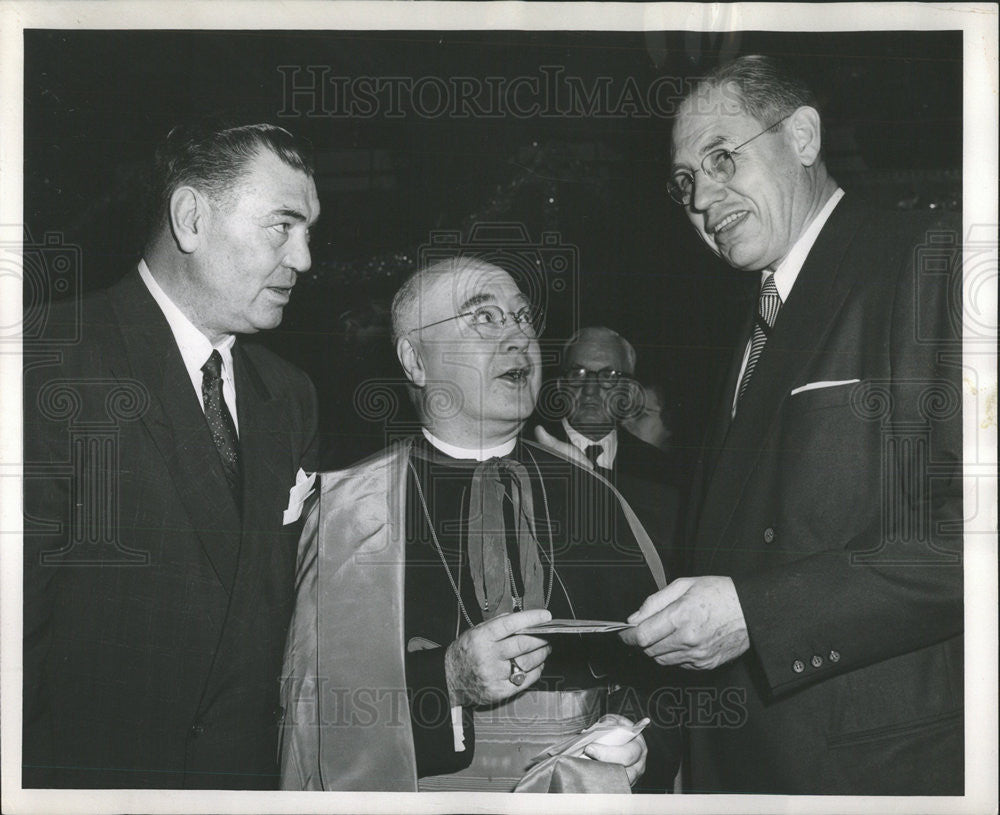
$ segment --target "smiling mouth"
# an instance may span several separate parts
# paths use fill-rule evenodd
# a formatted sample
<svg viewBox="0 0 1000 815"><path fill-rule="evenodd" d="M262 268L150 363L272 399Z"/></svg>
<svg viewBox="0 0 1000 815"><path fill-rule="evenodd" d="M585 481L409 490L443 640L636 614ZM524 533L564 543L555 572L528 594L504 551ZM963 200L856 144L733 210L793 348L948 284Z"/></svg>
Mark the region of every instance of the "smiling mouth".
<svg viewBox="0 0 1000 815"><path fill-rule="evenodd" d="M273 292L277 293L286 297L290 296L292 288L291 286L285 287L270 286L268 289Z"/></svg>
<svg viewBox="0 0 1000 815"><path fill-rule="evenodd" d="M716 237L730 230L743 221L749 216L749 212L745 211L738 211L727 216L717 225L711 231L712 235Z"/></svg>

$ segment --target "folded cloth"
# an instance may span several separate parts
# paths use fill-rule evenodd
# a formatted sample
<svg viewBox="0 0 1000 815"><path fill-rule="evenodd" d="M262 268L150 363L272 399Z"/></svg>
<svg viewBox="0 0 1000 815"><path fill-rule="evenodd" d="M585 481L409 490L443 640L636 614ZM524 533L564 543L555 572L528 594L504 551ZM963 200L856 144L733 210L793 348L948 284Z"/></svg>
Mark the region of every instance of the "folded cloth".
<svg viewBox="0 0 1000 815"><path fill-rule="evenodd" d="M515 788L514 792L558 792L631 793L631 788L623 765L597 761L583 756L586 748L591 743L622 745L632 740L649 724L650 719L644 718L638 722L625 726L604 718L574 736L552 745L533 758L538 762L528 771Z"/></svg>
<svg viewBox="0 0 1000 815"><path fill-rule="evenodd" d="M551 757L535 765L522 779L515 788L514 792L549 793L613 793L626 794L631 792L625 769L622 765L603 762L581 757L559 755Z"/></svg>

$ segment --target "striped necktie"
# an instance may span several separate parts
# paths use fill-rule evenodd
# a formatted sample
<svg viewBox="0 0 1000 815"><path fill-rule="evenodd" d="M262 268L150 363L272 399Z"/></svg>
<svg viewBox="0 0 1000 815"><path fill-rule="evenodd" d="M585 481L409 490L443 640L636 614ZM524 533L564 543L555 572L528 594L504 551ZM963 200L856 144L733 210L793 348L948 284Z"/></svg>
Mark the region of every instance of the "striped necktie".
<svg viewBox="0 0 1000 815"><path fill-rule="evenodd" d="M740 383L737 400L737 405L743 396L769 336L774 325L781 305L781 299L776 287L773 273L767 276L762 285L759 296L758 310L755 316L750 349L743 377Z"/></svg>

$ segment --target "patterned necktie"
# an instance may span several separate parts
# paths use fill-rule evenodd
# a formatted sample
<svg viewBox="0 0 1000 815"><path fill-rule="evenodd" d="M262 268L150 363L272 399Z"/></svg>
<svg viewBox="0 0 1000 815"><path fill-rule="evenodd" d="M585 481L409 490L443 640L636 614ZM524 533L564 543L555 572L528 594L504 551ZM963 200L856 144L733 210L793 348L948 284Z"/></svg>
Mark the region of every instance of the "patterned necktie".
<svg viewBox="0 0 1000 815"><path fill-rule="evenodd" d="M584 449L584 453L595 469L598 469L598 460L604 451L603 445L599 444L591 444Z"/></svg>
<svg viewBox="0 0 1000 815"><path fill-rule="evenodd" d="M214 350L208 360L202 367L203 376L202 389L205 415L217 450L219 454L227 481L237 507L241 509L242 478L239 451L239 441L234 422L223 397L222 366L222 359L218 350Z"/></svg>
<svg viewBox="0 0 1000 815"><path fill-rule="evenodd" d="M776 320L781 304L781 299L776 287L773 273L767 276L762 285L759 297L758 311L755 317L750 349L743 377L740 383L737 401L737 405L742 398Z"/></svg>

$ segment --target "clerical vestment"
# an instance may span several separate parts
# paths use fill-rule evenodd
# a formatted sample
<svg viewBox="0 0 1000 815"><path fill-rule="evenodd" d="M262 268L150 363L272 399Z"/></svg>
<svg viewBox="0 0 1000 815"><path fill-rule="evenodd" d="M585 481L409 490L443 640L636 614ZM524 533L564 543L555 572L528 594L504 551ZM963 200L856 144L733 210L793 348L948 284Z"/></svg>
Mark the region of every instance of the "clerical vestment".
<svg viewBox="0 0 1000 815"><path fill-rule="evenodd" d="M608 691L630 680L624 664L647 663L612 636L556 636L541 680L506 702L488 708L464 709L460 721L454 720L447 700L443 651L463 631L483 620L464 542L470 525L469 492L476 463L448 458L422 440L406 440L347 470L321 474L300 542L296 607L289 635L282 684L283 721L281 751L282 788L300 789L415 791L419 789L511 789L524 768L526 754L590 723L605 709ZM626 502L603 479L523 439L511 455L528 471L545 606L557 617L622 619L665 582L660 557ZM552 719L550 724L523 729L522 725Z"/></svg>

